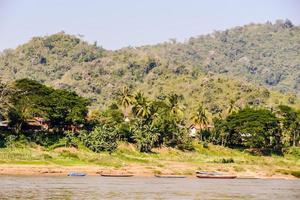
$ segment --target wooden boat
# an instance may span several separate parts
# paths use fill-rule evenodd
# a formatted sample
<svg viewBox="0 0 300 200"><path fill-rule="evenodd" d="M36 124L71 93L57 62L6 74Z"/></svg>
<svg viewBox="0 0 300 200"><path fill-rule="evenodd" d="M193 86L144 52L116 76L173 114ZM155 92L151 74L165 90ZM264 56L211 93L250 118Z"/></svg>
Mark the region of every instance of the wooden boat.
<svg viewBox="0 0 300 200"><path fill-rule="evenodd" d="M160 178L186 178L186 176L176 175L155 175L155 177Z"/></svg>
<svg viewBox="0 0 300 200"><path fill-rule="evenodd" d="M196 172L196 177L200 178L211 179L234 179L238 177L234 175L232 175L225 174L214 172Z"/></svg>
<svg viewBox="0 0 300 200"><path fill-rule="evenodd" d="M135 175L131 174L100 174L101 176L106 177L131 177Z"/></svg>
<svg viewBox="0 0 300 200"><path fill-rule="evenodd" d="M83 173L72 172L67 175L69 176L87 176L85 175L87 174Z"/></svg>

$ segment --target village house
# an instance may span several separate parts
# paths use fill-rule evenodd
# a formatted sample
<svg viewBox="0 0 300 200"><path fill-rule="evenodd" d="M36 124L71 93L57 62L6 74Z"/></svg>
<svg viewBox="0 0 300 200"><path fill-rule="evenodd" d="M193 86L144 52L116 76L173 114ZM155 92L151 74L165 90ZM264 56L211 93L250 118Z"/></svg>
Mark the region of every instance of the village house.
<svg viewBox="0 0 300 200"><path fill-rule="evenodd" d="M45 119L40 117L35 117L31 119L26 122L28 126L29 129L39 130L41 129L48 130L49 126Z"/></svg>
<svg viewBox="0 0 300 200"><path fill-rule="evenodd" d="M9 128L9 124L8 126L9 122L10 121L1 121L0 119L0 130L8 130Z"/></svg>
<svg viewBox="0 0 300 200"><path fill-rule="evenodd" d="M198 133L200 132L198 131L205 130L210 130L214 128L214 126L212 125L206 125L192 124L189 128L189 136L193 138L196 138Z"/></svg>

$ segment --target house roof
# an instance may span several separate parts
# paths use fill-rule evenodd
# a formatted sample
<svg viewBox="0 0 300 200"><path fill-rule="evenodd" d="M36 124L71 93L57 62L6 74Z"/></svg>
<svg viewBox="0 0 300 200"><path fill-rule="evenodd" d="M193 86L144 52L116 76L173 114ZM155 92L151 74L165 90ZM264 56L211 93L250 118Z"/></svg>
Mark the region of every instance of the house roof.
<svg viewBox="0 0 300 200"><path fill-rule="evenodd" d="M214 126L210 124L206 125L202 125L204 126L197 124L193 124L188 128L192 129L190 128L194 128L198 130L205 128L211 129L209 128L214 128Z"/></svg>
<svg viewBox="0 0 300 200"><path fill-rule="evenodd" d="M10 121L0 121L0 126L3 127L7 127L9 122Z"/></svg>

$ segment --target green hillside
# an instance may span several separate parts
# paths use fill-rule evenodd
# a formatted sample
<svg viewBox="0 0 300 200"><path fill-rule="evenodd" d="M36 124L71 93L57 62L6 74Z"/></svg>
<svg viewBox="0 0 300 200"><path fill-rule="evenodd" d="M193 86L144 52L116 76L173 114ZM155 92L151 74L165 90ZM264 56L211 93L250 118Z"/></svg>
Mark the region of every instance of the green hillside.
<svg viewBox="0 0 300 200"><path fill-rule="evenodd" d="M122 86L127 85L134 91L141 90L153 97L158 97L162 94L173 92L183 95L186 108L190 110L203 101L211 114L224 113L228 108L229 103L234 101L236 106L242 107L246 105L265 105L274 107L282 103L295 107L300 107L299 95L300 89L300 27L292 25L290 21L279 21L274 24L269 23L263 24L252 24L206 35L192 38L183 43L179 43L174 40L157 45L134 48L129 47L114 51L109 51L97 46L97 44L91 45L77 37L62 32L49 36L37 37L13 50L5 50L0 57L0 76L2 80L7 81L23 78L30 78L55 87L74 90L79 94L89 98L98 106L102 107L111 102L117 92Z"/></svg>

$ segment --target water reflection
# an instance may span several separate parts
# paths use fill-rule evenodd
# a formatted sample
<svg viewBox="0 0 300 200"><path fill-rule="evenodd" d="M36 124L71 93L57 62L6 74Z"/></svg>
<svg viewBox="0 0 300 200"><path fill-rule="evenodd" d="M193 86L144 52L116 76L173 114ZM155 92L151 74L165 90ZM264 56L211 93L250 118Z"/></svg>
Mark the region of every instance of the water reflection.
<svg viewBox="0 0 300 200"><path fill-rule="evenodd" d="M300 181L296 180L241 180L237 179L233 180L216 180L194 179L173 179L151 178L140 178L136 177L128 178L109 178L93 176L81 177L52 177L0 176L0 199L91 199L269 199L300 199Z"/></svg>

